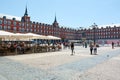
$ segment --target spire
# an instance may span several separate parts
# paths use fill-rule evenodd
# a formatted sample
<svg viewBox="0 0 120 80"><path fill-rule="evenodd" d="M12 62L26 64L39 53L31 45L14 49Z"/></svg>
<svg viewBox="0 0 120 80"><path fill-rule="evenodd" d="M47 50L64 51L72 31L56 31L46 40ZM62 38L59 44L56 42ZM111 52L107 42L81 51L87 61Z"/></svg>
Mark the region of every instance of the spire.
<svg viewBox="0 0 120 80"><path fill-rule="evenodd" d="M27 9L27 5L26 7L24 16L28 16Z"/></svg>
<svg viewBox="0 0 120 80"><path fill-rule="evenodd" d="M56 18L56 13L55 15L55 19L53 25L54 27L58 27L59 25Z"/></svg>
<svg viewBox="0 0 120 80"><path fill-rule="evenodd" d="M57 23L56 15L55 13L55 18L54 23Z"/></svg>

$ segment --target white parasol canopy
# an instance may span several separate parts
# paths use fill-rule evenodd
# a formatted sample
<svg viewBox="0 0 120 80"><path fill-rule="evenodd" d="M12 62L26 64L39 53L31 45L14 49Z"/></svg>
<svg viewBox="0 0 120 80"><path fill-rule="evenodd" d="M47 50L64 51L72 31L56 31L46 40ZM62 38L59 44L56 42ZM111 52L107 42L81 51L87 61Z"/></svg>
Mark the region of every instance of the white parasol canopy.
<svg viewBox="0 0 120 80"><path fill-rule="evenodd" d="M53 40L60 40L61 38L49 35L48 34L47 38Z"/></svg>
<svg viewBox="0 0 120 80"><path fill-rule="evenodd" d="M0 38L8 39L11 40L15 40L28 39L42 39L55 40L60 40L61 38L49 35L48 36L40 35L32 33L13 33L1 30L0 31Z"/></svg>
<svg viewBox="0 0 120 80"><path fill-rule="evenodd" d="M24 35L31 35L33 36L29 39L46 39L47 37L43 35L40 35L32 33L27 33Z"/></svg>
<svg viewBox="0 0 120 80"><path fill-rule="evenodd" d="M1 30L0 31L0 38L4 38L7 39L5 38L10 39L11 36L15 34L10 32L9 32Z"/></svg>
<svg viewBox="0 0 120 80"><path fill-rule="evenodd" d="M0 38L2 38L6 40L18 40L25 39L23 40L28 39L33 36L31 35L26 35L22 33L13 33L6 31L0 30Z"/></svg>

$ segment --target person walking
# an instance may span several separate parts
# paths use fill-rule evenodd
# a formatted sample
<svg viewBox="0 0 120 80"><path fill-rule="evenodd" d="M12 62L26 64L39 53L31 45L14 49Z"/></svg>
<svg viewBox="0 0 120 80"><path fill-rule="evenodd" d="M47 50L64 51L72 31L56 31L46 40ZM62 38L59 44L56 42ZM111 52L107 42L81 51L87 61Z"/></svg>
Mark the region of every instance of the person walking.
<svg viewBox="0 0 120 80"><path fill-rule="evenodd" d="M112 42L112 49L114 49L114 42Z"/></svg>
<svg viewBox="0 0 120 80"><path fill-rule="evenodd" d="M91 42L89 48L90 46L90 53L92 56L93 46Z"/></svg>
<svg viewBox="0 0 120 80"><path fill-rule="evenodd" d="M87 42L85 42L85 48L87 48Z"/></svg>
<svg viewBox="0 0 120 80"><path fill-rule="evenodd" d="M71 51L72 51L71 55L73 55L74 51L74 44L75 43L71 42Z"/></svg>
<svg viewBox="0 0 120 80"><path fill-rule="evenodd" d="M94 55L97 55L97 45L95 43L93 47L94 53Z"/></svg>

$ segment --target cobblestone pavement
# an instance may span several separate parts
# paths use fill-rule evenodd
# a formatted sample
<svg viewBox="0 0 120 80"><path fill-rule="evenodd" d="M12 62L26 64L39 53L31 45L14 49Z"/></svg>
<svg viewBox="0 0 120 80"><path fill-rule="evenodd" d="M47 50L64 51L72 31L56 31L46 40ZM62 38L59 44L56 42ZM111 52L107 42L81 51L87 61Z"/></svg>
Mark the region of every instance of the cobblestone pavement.
<svg viewBox="0 0 120 80"><path fill-rule="evenodd" d="M118 74L120 74L120 71L118 67L120 67L120 62L119 65L117 61L120 61L120 48L118 47L114 48L116 49L111 49L111 47L102 47L98 48L98 55L90 55L89 48L85 48L77 46L75 48L75 55L71 56L70 57L71 52L70 49L67 49L57 52L42 53L32 54L20 55L12 56L0 57L0 80L120 80L120 78ZM115 77L111 76L114 75L115 71L117 75ZM112 69L114 70L111 70Z"/></svg>
<svg viewBox="0 0 120 80"><path fill-rule="evenodd" d="M116 57L114 57L112 58L107 61L106 61L102 63L98 64L92 68L88 69L87 71L79 72L75 75L77 76L75 76L70 80L120 80L120 75L119 77L120 73L120 55Z"/></svg>

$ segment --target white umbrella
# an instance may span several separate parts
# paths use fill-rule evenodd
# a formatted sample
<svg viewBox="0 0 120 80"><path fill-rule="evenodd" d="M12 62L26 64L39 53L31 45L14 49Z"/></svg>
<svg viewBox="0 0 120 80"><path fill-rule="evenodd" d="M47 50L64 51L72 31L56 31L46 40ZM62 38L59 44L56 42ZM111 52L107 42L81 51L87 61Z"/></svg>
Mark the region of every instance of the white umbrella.
<svg viewBox="0 0 120 80"><path fill-rule="evenodd" d="M47 38L53 40L60 40L61 38L49 35L48 34Z"/></svg>
<svg viewBox="0 0 120 80"><path fill-rule="evenodd" d="M28 39L33 36L31 35L32 36L28 35L30 36L23 34L25 33L13 33L10 37L11 40L18 40L25 39L23 40Z"/></svg>
<svg viewBox="0 0 120 80"><path fill-rule="evenodd" d="M13 33L1 30L0 31L0 38L9 37L10 36L15 34Z"/></svg>
<svg viewBox="0 0 120 80"><path fill-rule="evenodd" d="M46 36L42 35L40 35L32 33L26 33L26 35L32 35L31 39L46 39Z"/></svg>
<svg viewBox="0 0 120 80"><path fill-rule="evenodd" d="M14 33L9 32L1 30L0 31L0 38L1 38L5 40L8 39L6 40L10 40L12 35L14 35Z"/></svg>

